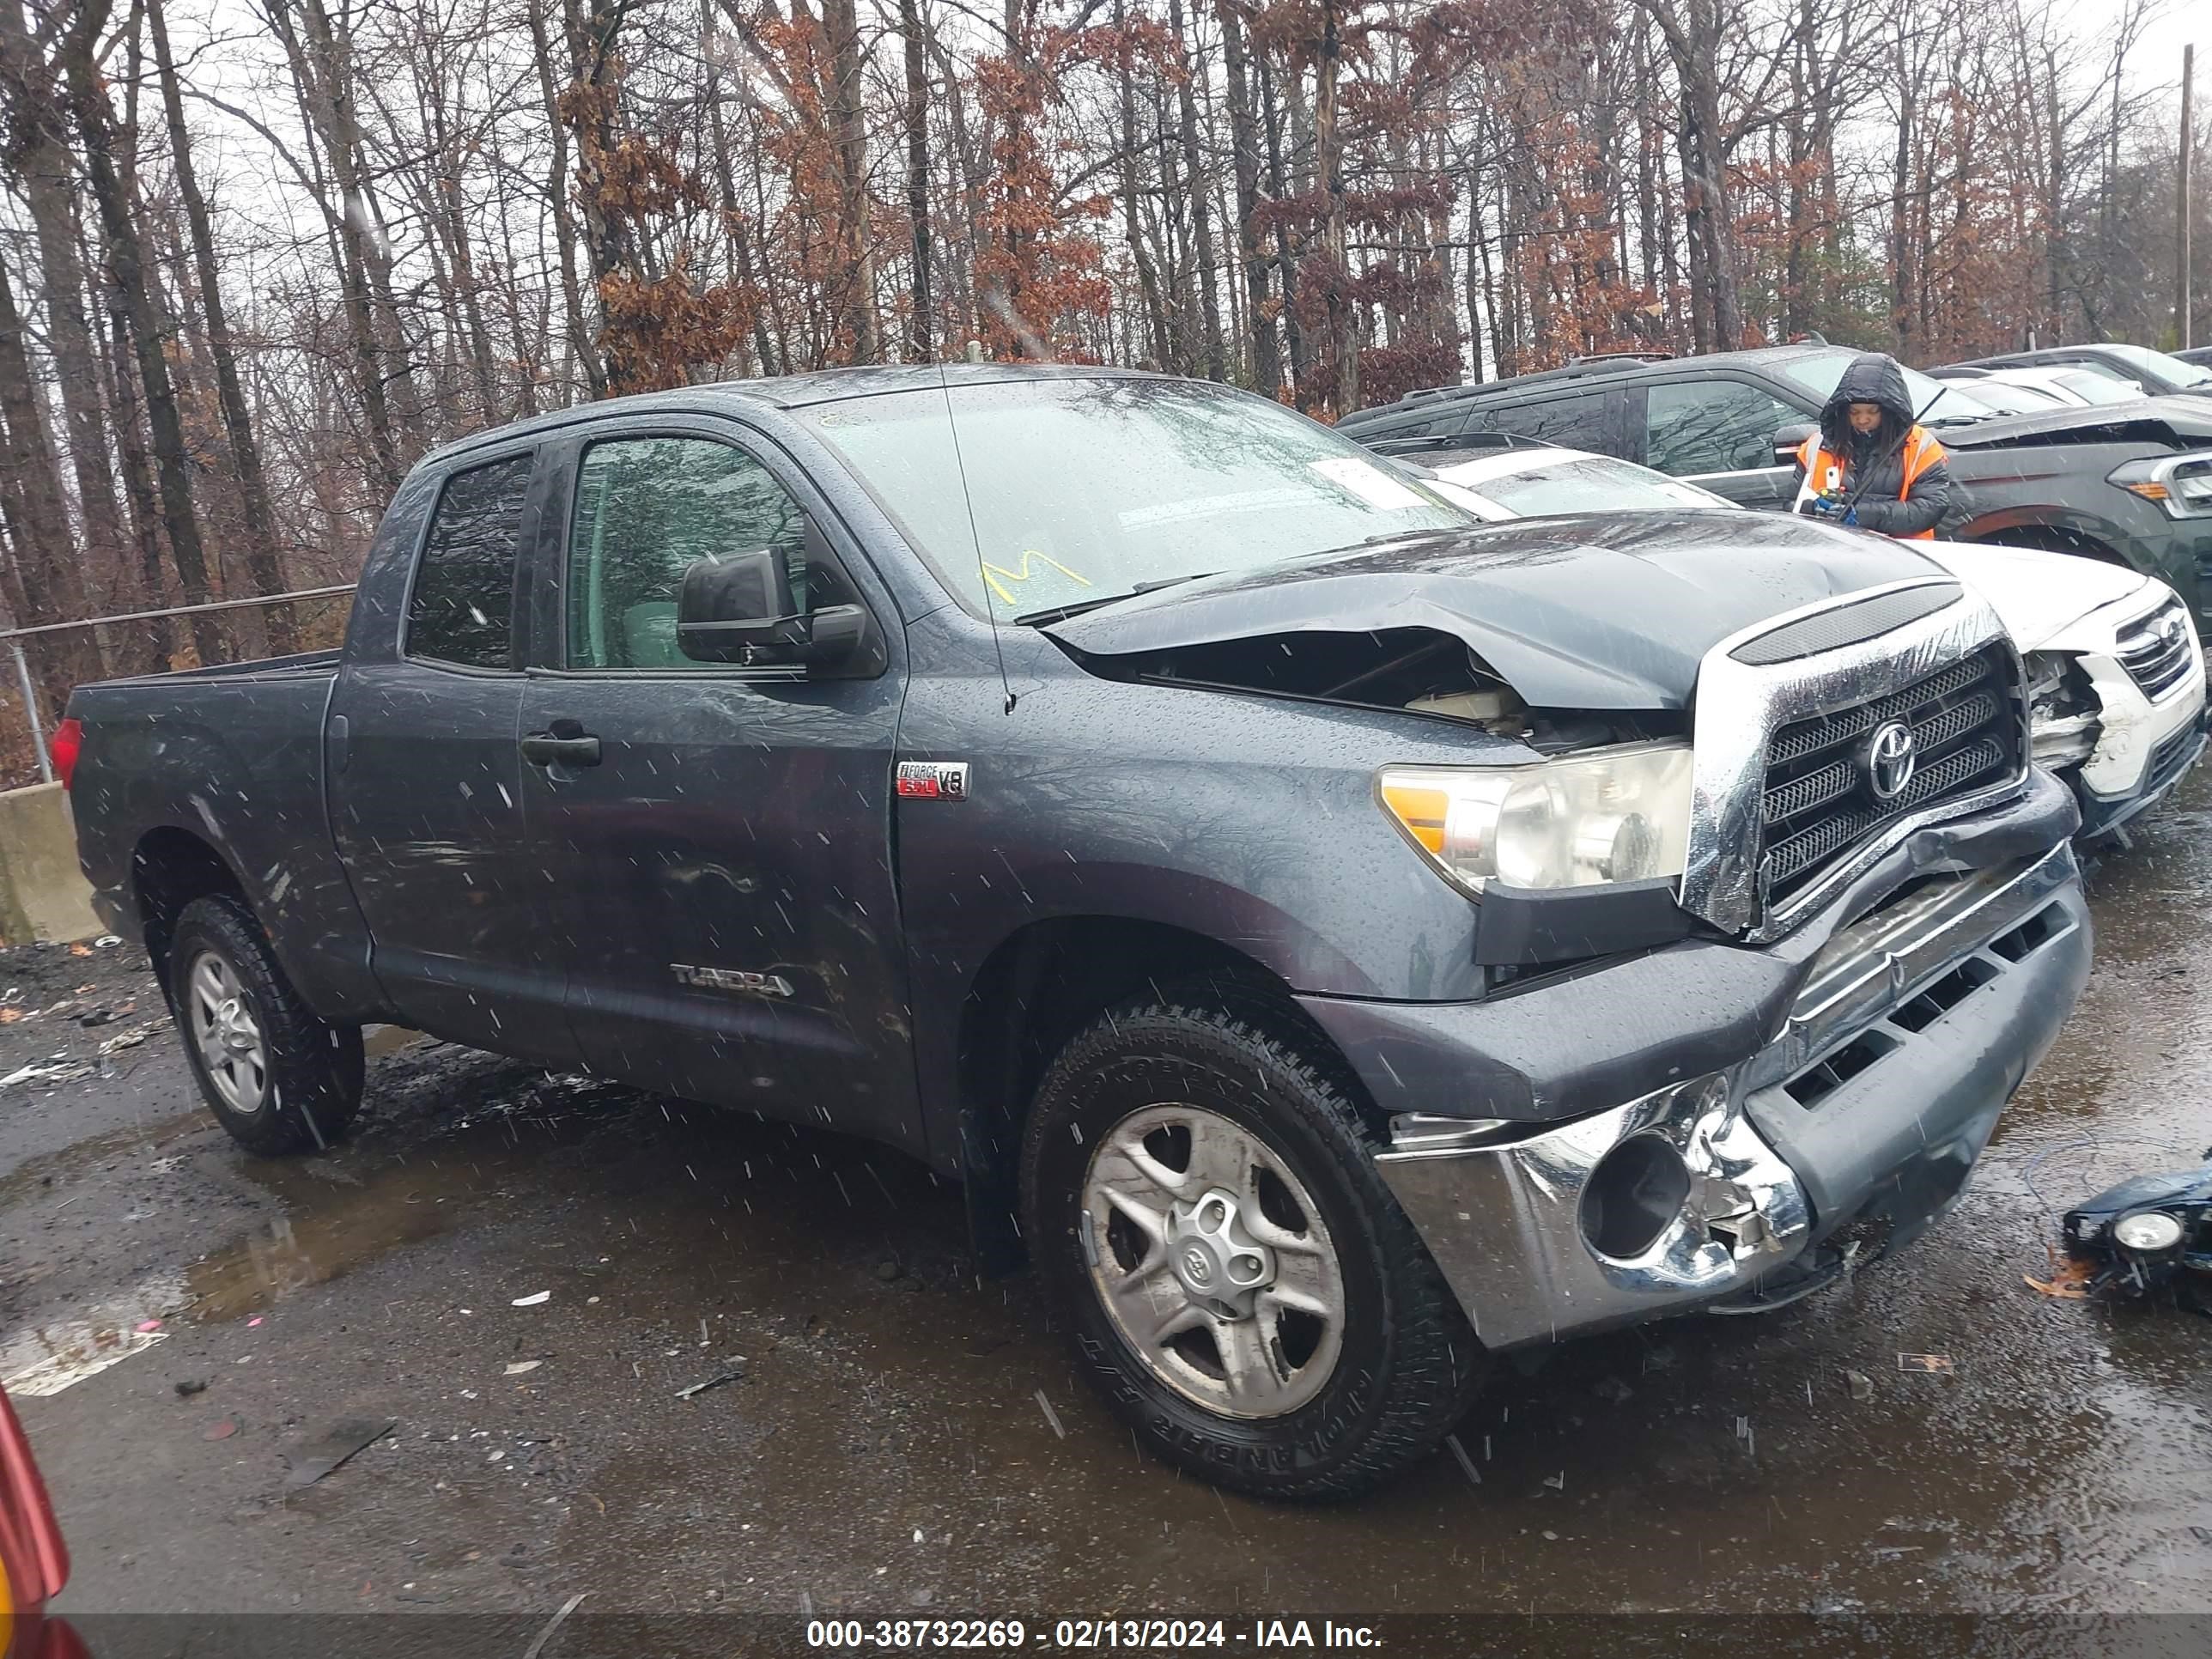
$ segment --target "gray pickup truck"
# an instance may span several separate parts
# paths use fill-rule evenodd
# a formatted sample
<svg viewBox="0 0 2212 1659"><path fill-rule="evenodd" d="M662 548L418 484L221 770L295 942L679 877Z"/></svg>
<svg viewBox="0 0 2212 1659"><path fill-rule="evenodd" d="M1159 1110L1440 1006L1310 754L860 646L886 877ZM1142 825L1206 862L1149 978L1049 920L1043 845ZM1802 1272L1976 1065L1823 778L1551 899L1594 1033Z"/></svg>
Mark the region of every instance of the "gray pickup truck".
<svg viewBox="0 0 2212 1659"><path fill-rule="evenodd" d="M477 435L422 461L382 520L341 653L79 688L65 726L83 864L109 925L146 942L213 1114L255 1152L310 1149L340 1134L361 1101L363 1022L392 1021L511 1055L877 1138L963 1182L981 1259L1034 1262L1103 1399L1161 1456L1249 1492L1313 1498L1358 1491L1432 1449L1470 1401L1488 1355L1683 1311L1774 1309L1924 1231L1954 1200L2008 1098L2052 1040L2089 970L2069 794L2029 763L2020 659L1986 605L1906 547L1805 521L1733 513L1595 515L1488 526L1326 428L1228 388L1121 372L988 365L842 372L617 399Z"/></svg>

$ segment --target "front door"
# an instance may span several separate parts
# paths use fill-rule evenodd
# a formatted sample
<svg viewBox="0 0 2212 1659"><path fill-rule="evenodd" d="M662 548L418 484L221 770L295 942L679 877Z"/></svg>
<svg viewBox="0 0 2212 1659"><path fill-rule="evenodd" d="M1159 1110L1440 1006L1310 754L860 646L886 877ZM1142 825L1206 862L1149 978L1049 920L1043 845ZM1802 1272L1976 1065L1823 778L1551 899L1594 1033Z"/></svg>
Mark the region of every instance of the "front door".
<svg viewBox="0 0 2212 1659"><path fill-rule="evenodd" d="M570 446L563 458L568 524L561 585L562 643L527 683L522 719L526 814L567 916L570 1018L587 1066L602 1073L691 1098L744 1105L919 1146L896 901L890 869L891 775L902 676L898 639L869 678L810 678L803 670L694 662L677 647L677 600L684 570L696 560L771 547L785 556L802 610L857 601L893 615L814 527L829 520L803 481L772 448L740 447L728 425L707 422L615 432Z"/></svg>
<svg viewBox="0 0 2212 1659"><path fill-rule="evenodd" d="M395 653L386 644L345 666L335 691L327 750L333 832L373 939L373 969L395 1008L410 1024L446 1038L548 1063L570 1063L575 1055L564 1012L563 962L549 940L545 884L527 856L517 742L524 690L515 629L520 555L536 532L539 514L532 486L537 452L528 450L456 471L444 480L416 562Z"/></svg>

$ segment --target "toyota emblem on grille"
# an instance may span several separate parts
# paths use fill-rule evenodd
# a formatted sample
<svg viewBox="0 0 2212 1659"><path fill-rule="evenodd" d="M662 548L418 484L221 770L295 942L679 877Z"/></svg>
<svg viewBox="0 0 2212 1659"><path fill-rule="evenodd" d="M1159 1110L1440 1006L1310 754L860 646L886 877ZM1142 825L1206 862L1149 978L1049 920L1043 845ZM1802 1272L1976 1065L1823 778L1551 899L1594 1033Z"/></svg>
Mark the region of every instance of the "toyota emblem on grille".
<svg viewBox="0 0 2212 1659"><path fill-rule="evenodd" d="M1907 788L1914 775L1917 760L1915 735L1910 725L1893 720L1876 729L1869 743L1863 763L1869 784L1876 798L1885 802L1895 799Z"/></svg>

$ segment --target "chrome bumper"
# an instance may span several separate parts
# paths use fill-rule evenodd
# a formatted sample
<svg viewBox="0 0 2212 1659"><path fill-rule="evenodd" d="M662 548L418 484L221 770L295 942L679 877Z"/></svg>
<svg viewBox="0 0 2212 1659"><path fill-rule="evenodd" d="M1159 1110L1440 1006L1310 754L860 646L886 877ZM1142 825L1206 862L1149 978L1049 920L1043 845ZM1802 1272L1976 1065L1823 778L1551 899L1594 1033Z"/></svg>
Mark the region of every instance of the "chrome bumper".
<svg viewBox="0 0 2212 1659"><path fill-rule="evenodd" d="M1899 1218L1898 1243L1917 1233L1954 1197L2004 1103L2057 1031L2087 973L2087 931L2072 848L2064 844L2022 865L1934 878L1837 933L1814 960L1779 1028L1760 1048L1726 1069L1676 1082L1608 1109L1552 1127L1401 1116L1377 1163L1487 1347L1507 1350L1724 1302L1780 1302L1774 1286L1819 1282L1806 1258L1812 1248L1894 1192L1911 1192L1916 1213ZM1615 1149L1639 1135L1656 1137L1679 1155L1688 1184L1674 1216L1633 1255L1605 1255L1591 1242L1584 1199L1593 1175ZM1955 1041L1977 1019L1989 1024L1985 1042ZM1778 1109L1821 1127L1804 1133L1772 1115Z"/></svg>

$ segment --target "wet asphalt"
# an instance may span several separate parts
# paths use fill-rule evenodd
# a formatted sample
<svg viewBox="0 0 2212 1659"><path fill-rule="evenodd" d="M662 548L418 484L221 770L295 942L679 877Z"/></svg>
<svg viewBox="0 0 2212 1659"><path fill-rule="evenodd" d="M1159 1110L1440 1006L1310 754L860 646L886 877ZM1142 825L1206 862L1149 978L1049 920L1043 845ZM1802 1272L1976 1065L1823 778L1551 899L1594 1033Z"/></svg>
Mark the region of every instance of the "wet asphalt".
<svg viewBox="0 0 2212 1659"><path fill-rule="evenodd" d="M59 1067L0 1087L0 1376L73 1370L118 1343L136 1352L52 1395L18 1400L76 1557L71 1613L424 1611L548 1614L581 1591L599 1613L1024 1616L1285 1613L1998 1610L2033 1616L2212 1609L2212 1321L2168 1307L2094 1306L2036 1293L2059 1210L2127 1173L2196 1164L2212 1139L2212 778L2201 771L2094 879L2097 969L2057 1048L2021 1091L1960 1208L1912 1249L1802 1305L1758 1319L1690 1319L1564 1347L1538 1372L1501 1375L1447 1452L1384 1492L1346 1507L1277 1508L1220 1494L1143 1458L1080 1384L1026 1280L978 1282L968 1259L957 1194L894 1153L395 1034L372 1046L368 1107L353 1139L329 1154L278 1163L248 1158L202 1113L144 966L121 946L0 952L0 1072ZM304 1485L305 1443L349 1419L393 1428L331 1474ZM1948 1374L1901 1370L1900 1355L1941 1355Z"/></svg>

